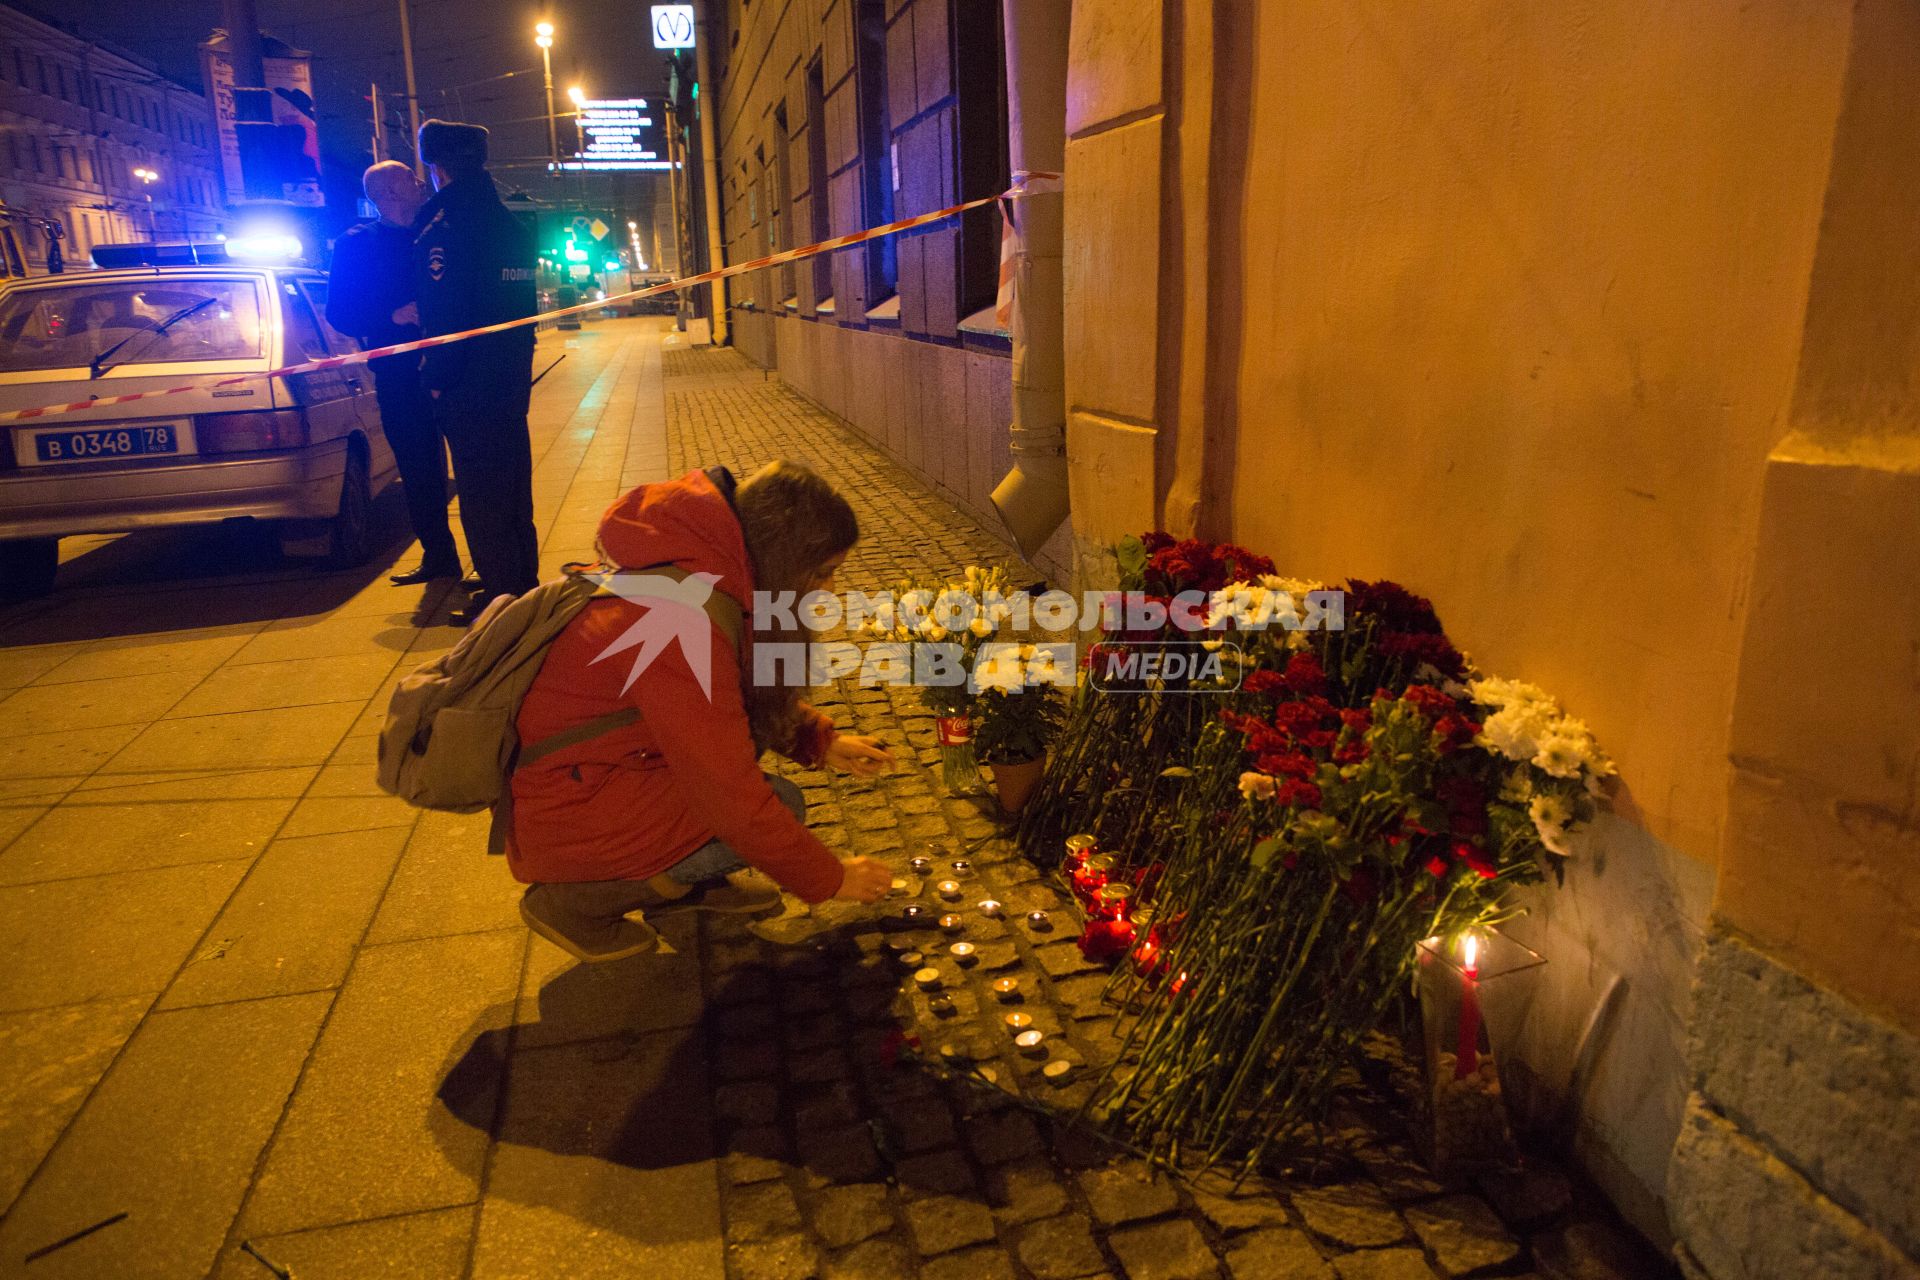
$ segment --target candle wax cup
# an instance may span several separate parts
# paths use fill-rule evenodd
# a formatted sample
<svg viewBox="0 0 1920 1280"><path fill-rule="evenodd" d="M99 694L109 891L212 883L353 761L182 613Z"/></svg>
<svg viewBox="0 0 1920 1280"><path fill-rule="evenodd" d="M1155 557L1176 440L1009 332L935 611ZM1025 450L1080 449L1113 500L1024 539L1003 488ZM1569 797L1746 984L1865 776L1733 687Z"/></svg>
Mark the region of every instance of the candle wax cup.
<svg viewBox="0 0 1920 1280"><path fill-rule="evenodd" d="M924 960L923 954L917 950L901 953L897 958L899 963L904 967L911 970L916 970L923 966Z"/></svg>
<svg viewBox="0 0 1920 1280"><path fill-rule="evenodd" d="M957 1011L954 1002L948 997L944 995L935 995L929 1001L929 1008L936 1016L945 1017L951 1016Z"/></svg>
<svg viewBox="0 0 1920 1280"><path fill-rule="evenodd" d="M1043 910L1036 910L1028 913L1026 919L1030 927L1039 931L1044 931L1050 929L1051 923L1049 914Z"/></svg>
<svg viewBox="0 0 1920 1280"><path fill-rule="evenodd" d="M932 871L932 863L930 859L920 856L910 859L909 868L914 874L924 876Z"/></svg>
<svg viewBox="0 0 1920 1280"><path fill-rule="evenodd" d="M1002 904L998 900L988 899L978 902L977 908L985 918L999 918L1003 912Z"/></svg>
<svg viewBox="0 0 1920 1280"><path fill-rule="evenodd" d="M1020 993L1018 979L1011 977L1003 977L992 982L992 989L1001 1000L1010 1001L1019 997Z"/></svg>
<svg viewBox="0 0 1920 1280"><path fill-rule="evenodd" d="M957 881L945 880L937 884L936 891L942 898L951 901L958 900L962 895L962 887Z"/></svg>
<svg viewBox="0 0 1920 1280"><path fill-rule="evenodd" d="M1007 1026L1017 1032L1027 1030L1031 1025L1033 1020L1032 1015L1024 1012L1014 1012L1006 1015L1004 1020Z"/></svg>
<svg viewBox="0 0 1920 1280"><path fill-rule="evenodd" d="M966 859L955 859L950 864L951 871L956 878L964 878L970 875L972 871L972 863Z"/></svg>
<svg viewBox="0 0 1920 1280"><path fill-rule="evenodd" d="M912 975L915 982L922 990L930 990L937 989L941 982L941 975L937 968L929 966L918 970Z"/></svg>
<svg viewBox="0 0 1920 1280"><path fill-rule="evenodd" d="M948 932L956 932L964 927L964 918L958 914L950 913L940 917L939 924L941 929Z"/></svg>
<svg viewBox="0 0 1920 1280"><path fill-rule="evenodd" d="M1015 1043L1023 1052L1032 1053L1045 1053L1044 1042L1045 1038L1043 1033L1035 1029L1030 1029L1020 1032L1015 1038Z"/></svg>
<svg viewBox="0 0 1920 1280"><path fill-rule="evenodd" d="M962 942L954 944L950 947L950 953L957 961L963 965L971 964L975 958L975 948L973 944Z"/></svg>
<svg viewBox="0 0 1920 1280"><path fill-rule="evenodd" d="M1065 1059L1056 1059L1047 1063L1042 1069L1043 1076L1052 1081L1059 1082L1073 1070L1073 1064Z"/></svg>

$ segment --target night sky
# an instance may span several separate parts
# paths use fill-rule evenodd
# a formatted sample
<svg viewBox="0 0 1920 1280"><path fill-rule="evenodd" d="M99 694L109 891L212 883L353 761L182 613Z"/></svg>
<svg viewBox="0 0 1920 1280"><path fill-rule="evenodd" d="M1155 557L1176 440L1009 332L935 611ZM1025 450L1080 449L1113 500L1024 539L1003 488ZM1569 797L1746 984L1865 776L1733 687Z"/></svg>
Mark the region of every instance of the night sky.
<svg viewBox="0 0 1920 1280"><path fill-rule="evenodd" d="M562 139L572 130L565 93L568 84L581 83L590 97L650 96L662 91L666 79L662 57L651 48L645 5L638 0L557 0L548 7L535 0L411 0L415 61L424 118L436 115L479 122L492 130L493 168L505 187L520 185L540 194L547 148L539 49L533 44L533 25L545 16L557 26L552 66ZM311 52L322 145L329 166L356 177L370 155L369 82L381 85L391 139L403 140L407 128L397 0L256 0L262 30ZM200 88L197 46L222 21L220 0L168 0L136 4L112 0L23 0L28 11L53 14L73 27L147 57L183 83Z"/></svg>

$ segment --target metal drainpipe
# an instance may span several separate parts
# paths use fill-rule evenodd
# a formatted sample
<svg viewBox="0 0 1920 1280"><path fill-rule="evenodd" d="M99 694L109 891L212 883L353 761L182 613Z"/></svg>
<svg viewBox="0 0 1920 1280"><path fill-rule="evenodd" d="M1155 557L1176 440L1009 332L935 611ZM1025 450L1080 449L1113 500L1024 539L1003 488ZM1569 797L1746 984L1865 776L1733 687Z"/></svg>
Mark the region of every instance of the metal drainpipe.
<svg viewBox="0 0 1920 1280"><path fill-rule="evenodd" d="M717 270L726 266L726 250L722 235L716 133L714 114L718 109L718 90L712 79L713 56L710 50L712 32L720 25L710 21L704 2L696 10L696 55L697 83L702 98L693 104L699 122L703 167L703 185L708 251L707 270ZM721 279L709 283L710 309L710 341L715 346L726 346L729 336L728 281Z"/></svg>
<svg viewBox="0 0 1920 1280"><path fill-rule="evenodd" d="M1012 351L1013 417L1010 430L1013 467L990 495L1023 556L1034 556L1069 516L1065 423L1062 229L1064 196L1053 192L1021 199L1014 210L1022 233L1017 285L1024 335ZM1003 0L1011 168L1016 171L1064 173L1066 79L1071 5Z"/></svg>

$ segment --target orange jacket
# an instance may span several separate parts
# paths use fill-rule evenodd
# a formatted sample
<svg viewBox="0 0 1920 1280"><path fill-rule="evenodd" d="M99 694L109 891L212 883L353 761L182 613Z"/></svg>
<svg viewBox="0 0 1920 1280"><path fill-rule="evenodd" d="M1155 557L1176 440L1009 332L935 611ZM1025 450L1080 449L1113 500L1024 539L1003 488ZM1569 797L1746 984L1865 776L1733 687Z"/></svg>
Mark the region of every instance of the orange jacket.
<svg viewBox="0 0 1920 1280"><path fill-rule="evenodd" d="M513 779L514 823L507 854L515 878L527 883L646 878L660 873L715 836L807 903L829 899L842 884L840 861L778 799L761 775L743 700L741 659L717 627L711 627L711 698L702 689L679 644L668 645L622 693L638 650L628 649L596 662L648 606L620 599L594 600L556 639L517 716L519 740L529 744L627 705L640 711L639 722L555 752L516 772ZM677 480L641 486L620 497L602 518L600 548L610 562L635 569L663 563L720 575L716 588L739 601L751 627L752 568L731 503L705 473L696 470ZM802 764L818 764L835 736L829 719L810 707L791 755Z"/></svg>

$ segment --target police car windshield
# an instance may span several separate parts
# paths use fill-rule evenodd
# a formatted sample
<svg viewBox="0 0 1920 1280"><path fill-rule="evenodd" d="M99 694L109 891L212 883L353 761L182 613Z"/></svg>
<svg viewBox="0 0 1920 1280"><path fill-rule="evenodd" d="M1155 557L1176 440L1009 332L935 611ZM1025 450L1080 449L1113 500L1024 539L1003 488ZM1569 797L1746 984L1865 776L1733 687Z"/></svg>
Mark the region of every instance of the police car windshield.
<svg viewBox="0 0 1920 1280"><path fill-rule="evenodd" d="M122 348L140 365L258 358L263 352L259 291L253 280L190 280L161 278L152 280L89 283L16 289L0 299L0 373L87 367L121 341L149 335ZM168 318L192 308L162 334L153 334Z"/></svg>

